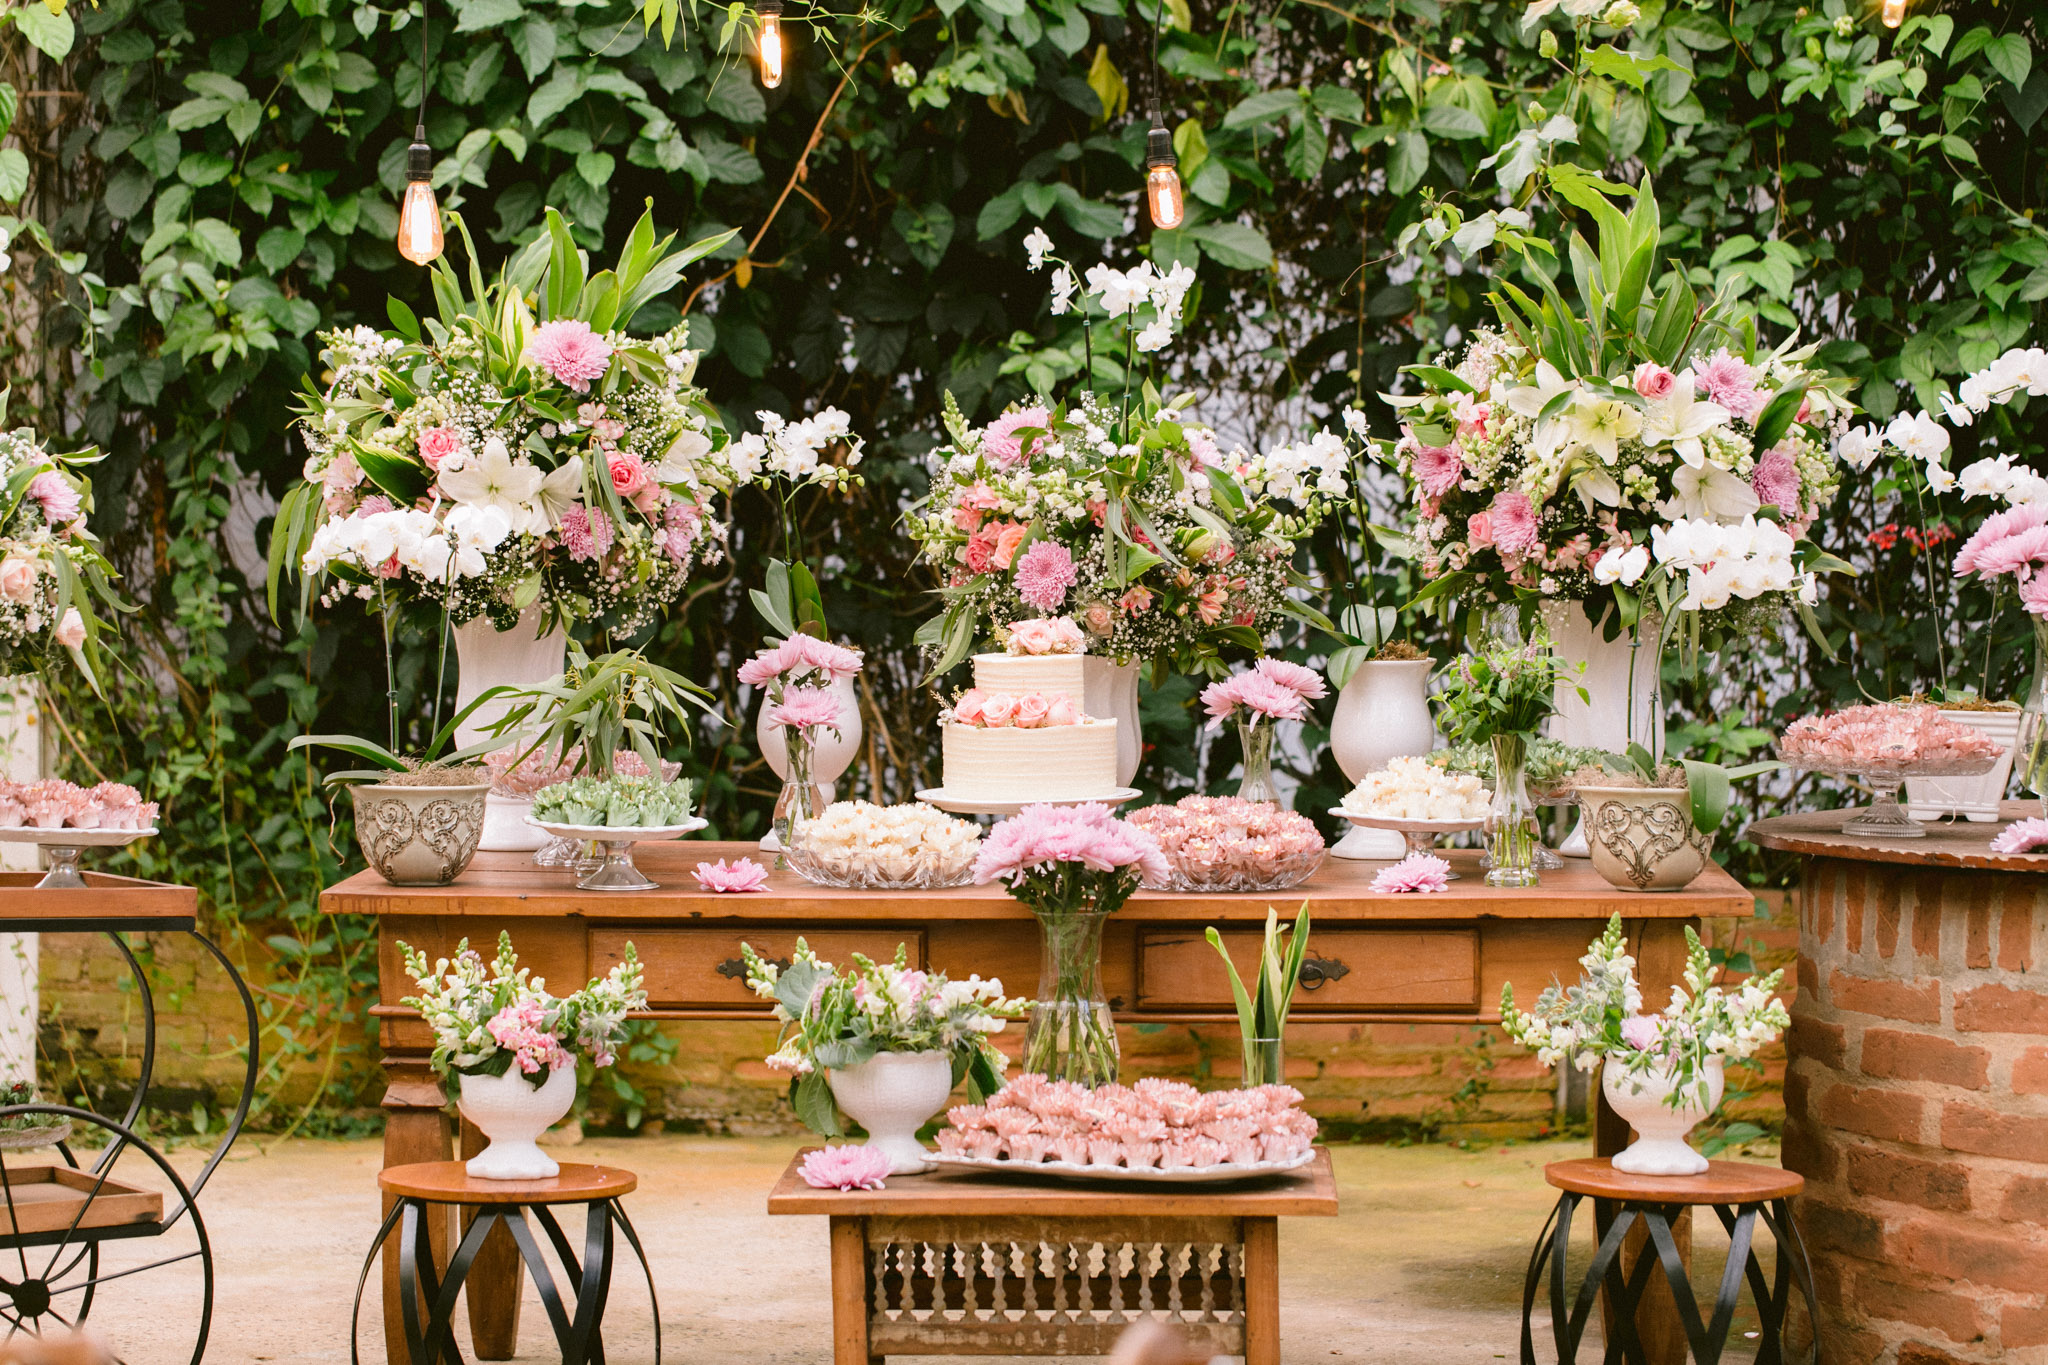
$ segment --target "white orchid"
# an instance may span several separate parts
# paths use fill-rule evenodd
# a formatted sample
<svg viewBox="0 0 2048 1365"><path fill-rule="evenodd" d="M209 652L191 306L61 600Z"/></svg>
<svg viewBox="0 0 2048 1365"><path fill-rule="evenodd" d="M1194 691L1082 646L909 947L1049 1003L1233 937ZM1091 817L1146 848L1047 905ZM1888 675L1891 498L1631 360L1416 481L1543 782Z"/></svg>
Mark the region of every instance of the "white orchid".
<svg viewBox="0 0 2048 1365"><path fill-rule="evenodd" d="M1649 402L1641 427L1641 438L1647 446L1672 445L1687 466L1697 469L1707 462L1701 438L1730 420L1732 415L1727 408L1715 403L1697 399L1693 372L1689 369L1679 373L1669 395Z"/></svg>
<svg viewBox="0 0 2048 1365"><path fill-rule="evenodd" d="M1055 316L1063 315L1069 311L1078 286L1072 271L1065 265L1056 268L1050 278L1051 296L1051 313Z"/></svg>
<svg viewBox="0 0 2048 1365"><path fill-rule="evenodd" d="M1634 586L1648 570L1650 559L1649 547L1637 545L1625 550L1608 550L1594 566L1593 575L1596 582L1605 585L1619 583L1625 586Z"/></svg>
<svg viewBox="0 0 2048 1365"><path fill-rule="evenodd" d="M1837 439L1834 452L1837 457L1860 472L1868 469L1884 449L1884 436L1875 427L1867 426L1845 430Z"/></svg>
<svg viewBox="0 0 2048 1365"><path fill-rule="evenodd" d="M1022 241L1027 253L1029 269L1035 272L1043 267L1046 259L1054 249L1054 243L1042 227L1035 227Z"/></svg>
<svg viewBox="0 0 2048 1365"><path fill-rule="evenodd" d="M1145 299L1147 291L1142 284L1135 284L1128 275L1099 262L1086 272L1087 293L1099 299L1109 317L1119 317L1130 311L1135 304Z"/></svg>
<svg viewBox="0 0 2048 1365"><path fill-rule="evenodd" d="M1925 409L1912 414L1899 414L1888 426L1885 433L1887 440L1910 458L1925 461L1938 460L1950 448L1951 438L1947 432Z"/></svg>

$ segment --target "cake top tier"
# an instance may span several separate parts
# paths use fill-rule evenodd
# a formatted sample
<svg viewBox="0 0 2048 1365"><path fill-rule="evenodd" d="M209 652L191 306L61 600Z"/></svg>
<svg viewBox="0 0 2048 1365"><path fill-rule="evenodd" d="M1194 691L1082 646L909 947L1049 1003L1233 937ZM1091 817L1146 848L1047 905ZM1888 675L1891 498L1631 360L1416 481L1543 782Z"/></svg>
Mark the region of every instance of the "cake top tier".
<svg viewBox="0 0 2048 1365"><path fill-rule="evenodd" d="M1014 623L1010 628L1005 648L1007 655L1022 657L1049 656L1078 656L1086 653L1086 637L1078 625L1069 617L1031 619Z"/></svg>

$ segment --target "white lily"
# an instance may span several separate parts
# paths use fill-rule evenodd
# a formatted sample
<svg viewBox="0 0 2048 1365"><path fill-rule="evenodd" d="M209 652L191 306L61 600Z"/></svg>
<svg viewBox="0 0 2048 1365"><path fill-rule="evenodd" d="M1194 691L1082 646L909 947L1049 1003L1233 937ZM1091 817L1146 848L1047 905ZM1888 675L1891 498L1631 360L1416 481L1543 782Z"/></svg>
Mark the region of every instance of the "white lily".
<svg viewBox="0 0 2048 1365"><path fill-rule="evenodd" d="M1535 443L1540 454L1547 456L1554 453L1561 446L1566 430L1564 423L1556 416L1544 418L1540 415L1559 396L1573 391L1577 386L1575 381L1567 380L1548 360L1538 360L1534 383L1515 387L1508 391L1505 400L1512 411L1536 423Z"/></svg>
<svg viewBox="0 0 2048 1365"><path fill-rule="evenodd" d="M569 460L546 476L539 489L535 517L522 527L534 534L543 534L560 525L563 516L582 501L585 481L583 461L580 456L572 456Z"/></svg>
<svg viewBox="0 0 2048 1365"><path fill-rule="evenodd" d="M542 488L544 473L526 460L515 460L502 439L493 437L485 441L480 452L462 462L460 468L452 470L445 463L437 478L441 489L451 500L464 505L499 508L513 525L527 525L533 511L533 500Z"/></svg>
<svg viewBox="0 0 2048 1365"><path fill-rule="evenodd" d="M1601 400L1582 393L1570 409L1569 429L1572 445L1592 450L1604 465L1612 465L1617 460L1619 441L1635 438L1643 427L1643 416L1633 405L1614 399Z"/></svg>
<svg viewBox="0 0 2048 1365"><path fill-rule="evenodd" d="M1699 518L1732 523L1755 513L1762 503L1747 480L1710 462L1703 462L1700 466L1684 465L1673 471L1673 496L1658 503L1659 513L1669 518Z"/></svg>
<svg viewBox="0 0 2048 1365"><path fill-rule="evenodd" d="M1707 461L1700 438L1716 427L1727 422L1733 414L1719 404L1696 399L1693 372L1687 369L1679 374L1670 394L1650 402L1641 427L1641 437L1645 444L1653 447L1666 444L1673 446L1687 466L1697 469Z"/></svg>
<svg viewBox="0 0 2048 1365"><path fill-rule="evenodd" d="M685 427L673 440L654 469L656 480L666 485L694 485L697 481L697 463L712 452L709 437L694 427ZM548 496L544 484L543 501Z"/></svg>

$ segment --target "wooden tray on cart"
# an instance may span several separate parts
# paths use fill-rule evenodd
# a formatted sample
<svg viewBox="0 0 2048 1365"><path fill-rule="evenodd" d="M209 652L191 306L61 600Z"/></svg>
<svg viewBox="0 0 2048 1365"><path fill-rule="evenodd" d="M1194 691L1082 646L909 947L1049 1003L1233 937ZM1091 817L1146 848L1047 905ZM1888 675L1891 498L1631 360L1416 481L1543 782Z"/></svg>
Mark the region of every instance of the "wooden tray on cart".
<svg viewBox="0 0 2048 1365"><path fill-rule="evenodd" d="M111 1177L101 1181L90 1172L53 1164L9 1167L0 1173L5 1182L5 1198L0 1198L0 1237L62 1232L75 1226L79 1230L159 1223L164 1215L162 1194Z"/></svg>

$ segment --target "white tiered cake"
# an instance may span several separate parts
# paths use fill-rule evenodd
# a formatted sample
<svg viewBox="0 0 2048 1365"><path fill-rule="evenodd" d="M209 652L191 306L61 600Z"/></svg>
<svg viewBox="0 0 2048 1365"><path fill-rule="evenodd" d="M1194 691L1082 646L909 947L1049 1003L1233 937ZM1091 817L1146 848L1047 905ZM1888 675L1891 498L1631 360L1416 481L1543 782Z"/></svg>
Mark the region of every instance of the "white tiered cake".
<svg viewBox="0 0 2048 1365"><path fill-rule="evenodd" d="M1116 789L1117 728L1115 719L1092 719L1083 714L1083 655L1079 652L982 654L973 657L975 688L959 697L942 728L943 788L951 799L995 804L1104 798Z"/></svg>

